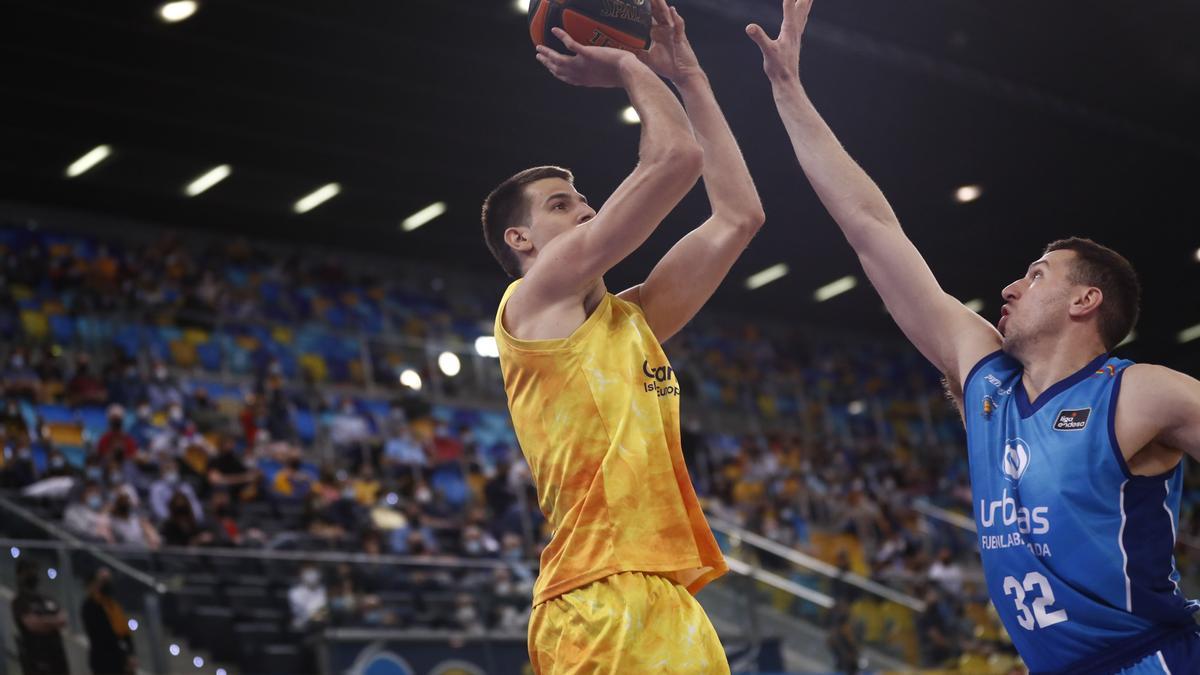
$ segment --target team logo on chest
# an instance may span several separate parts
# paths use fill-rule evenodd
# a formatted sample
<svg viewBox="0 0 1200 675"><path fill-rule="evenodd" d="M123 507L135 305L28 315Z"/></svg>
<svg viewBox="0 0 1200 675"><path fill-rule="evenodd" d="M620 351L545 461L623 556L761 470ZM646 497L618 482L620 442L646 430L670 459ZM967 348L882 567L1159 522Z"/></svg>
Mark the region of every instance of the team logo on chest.
<svg viewBox="0 0 1200 675"><path fill-rule="evenodd" d="M1090 415L1091 407L1082 409L1065 409L1060 411L1056 417L1052 428L1057 431L1082 431L1086 426Z"/></svg>
<svg viewBox="0 0 1200 675"><path fill-rule="evenodd" d="M1029 467L1030 459L1030 454L1028 446L1022 439L1016 438L1006 442L1002 462L1002 472L1012 483L1017 483Z"/></svg>

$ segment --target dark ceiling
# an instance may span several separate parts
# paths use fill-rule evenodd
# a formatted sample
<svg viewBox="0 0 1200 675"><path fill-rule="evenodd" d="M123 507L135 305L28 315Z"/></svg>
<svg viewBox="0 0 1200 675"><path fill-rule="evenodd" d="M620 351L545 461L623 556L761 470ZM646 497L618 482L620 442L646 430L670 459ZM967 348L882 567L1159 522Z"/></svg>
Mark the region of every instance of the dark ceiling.
<svg viewBox="0 0 1200 675"><path fill-rule="evenodd" d="M557 162L575 169L582 189L596 202L622 179L634 163L639 128L618 122L625 98L619 91L575 89L554 80L535 62L524 22L509 0L409 0L335 3L310 0L208 0L190 20L170 25L158 22L152 2L3 0L0 27L0 199L78 208L162 223L363 249L484 270L502 281L478 234L478 203L495 182L528 165ZM1200 342L1180 346L1174 336L1200 320L1200 216L1197 204L1200 146L1200 3L1175 1L1125 2L818 0L804 51L803 75L811 94L847 147L881 186L948 291L962 299L985 298L984 315L997 318L1000 289L1023 270L1048 240L1072 234L1090 235L1123 251L1144 276L1144 323L1125 354L1196 368ZM857 330L895 332L867 284L820 305L811 299L815 287L860 269L849 249L805 182L778 121L756 49L741 31L747 20L762 21L773 33L779 13L777 0L678 0L681 12L760 188L769 221L714 300L716 307ZM609 275L613 289L636 281L677 238L707 215L703 191L697 188L642 249ZM184 183L222 162L233 165L233 177L194 200L181 195ZM64 166L99 142L113 146L114 157L78 179L64 179ZM343 185L342 195L304 216L290 212L294 200L330 180ZM449 203L447 215L410 234L398 228L403 217L437 199ZM755 292L742 286L749 274L783 261L792 274ZM957 186L982 184L983 198L963 206L952 199Z"/></svg>

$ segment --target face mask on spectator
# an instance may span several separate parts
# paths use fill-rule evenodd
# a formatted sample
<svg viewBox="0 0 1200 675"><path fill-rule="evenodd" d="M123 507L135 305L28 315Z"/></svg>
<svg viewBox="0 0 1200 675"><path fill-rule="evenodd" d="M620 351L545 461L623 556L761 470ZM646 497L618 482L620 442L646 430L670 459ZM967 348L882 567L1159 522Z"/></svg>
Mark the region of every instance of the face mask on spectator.
<svg viewBox="0 0 1200 675"><path fill-rule="evenodd" d="M353 609L353 598L349 596L336 596L330 600L330 605L333 610L340 611L348 611Z"/></svg>
<svg viewBox="0 0 1200 675"><path fill-rule="evenodd" d="M149 406L143 406L137 409L137 414L140 419L145 420L149 420L152 414L152 412Z"/></svg>
<svg viewBox="0 0 1200 675"><path fill-rule="evenodd" d="M355 500L355 491L353 487L347 487L342 490L342 497L347 500Z"/></svg>
<svg viewBox="0 0 1200 675"><path fill-rule="evenodd" d="M109 427L111 431L115 432L119 432L122 430L123 424L121 419L117 417L109 419Z"/></svg>
<svg viewBox="0 0 1200 675"><path fill-rule="evenodd" d="M55 456L50 459L50 463L51 467L57 469L65 467L65 459L60 456Z"/></svg>
<svg viewBox="0 0 1200 675"><path fill-rule="evenodd" d="M14 368L22 368L24 365L24 358L20 354L11 356L11 363Z"/></svg>
<svg viewBox="0 0 1200 675"><path fill-rule="evenodd" d="M183 420L183 411L180 407L174 406L170 408L169 415L171 422L179 422Z"/></svg>
<svg viewBox="0 0 1200 675"><path fill-rule="evenodd" d="M100 467L92 466L86 468L86 475L89 480L95 481L99 481L102 475L102 470Z"/></svg>
<svg viewBox="0 0 1200 675"><path fill-rule="evenodd" d="M426 504L432 501L432 493L427 486L421 485L415 492L415 500L419 503Z"/></svg>
<svg viewBox="0 0 1200 675"><path fill-rule="evenodd" d="M317 587L320 583L320 574L317 570L311 569L305 569L302 574L301 577L303 584L309 587Z"/></svg>
<svg viewBox="0 0 1200 675"><path fill-rule="evenodd" d="M155 370L155 376L159 381L163 381L167 379L168 373L167 368L159 366Z"/></svg>
<svg viewBox="0 0 1200 675"><path fill-rule="evenodd" d="M109 483L115 484L122 483L124 478L122 472L118 471L113 471L109 473Z"/></svg>
<svg viewBox="0 0 1200 675"><path fill-rule="evenodd" d="M177 471L170 471L165 473L163 477L166 482L170 484L176 483L179 479L179 475Z"/></svg>
<svg viewBox="0 0 1200 675"><path fill-rule="evenodd" d="M22 448L17 451L17 455L18 459L23 460L29 460L32 455L31 450L27 448Z"/></svg>
<svg viewBox="0 0 1200 675"><path fill-rule="evenodd" d="M103 500L101 496L97 494L91 494L86 499L86 504L90 509L99 511L103 504Z"/></svg>

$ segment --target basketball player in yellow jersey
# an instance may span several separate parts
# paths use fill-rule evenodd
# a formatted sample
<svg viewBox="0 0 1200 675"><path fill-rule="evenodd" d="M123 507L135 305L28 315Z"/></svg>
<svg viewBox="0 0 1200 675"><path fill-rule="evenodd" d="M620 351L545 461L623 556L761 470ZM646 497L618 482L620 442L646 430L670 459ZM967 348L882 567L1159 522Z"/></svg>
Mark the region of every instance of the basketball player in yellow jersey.
<svg viewBox="0 0 1200 675"><path fill-rule="evenodd" d="M497 312L495 330L513 424L537 486L540 505L555 533L543 553L529 629L530 659L537 673L729 673L725 654L707 616L691 595L728 570L700 508L681 455L679 428L679 386L661 344L695 316L764 221L761 204L735 141L685 35L683 19L662 0L653 0L653 48L642 54L579 45L563 32L555 32L574 56L539 47L537 58L554 76L575 86L624 87L642 122L638 164L597 212L576 189L569 170L543 166L518 173L491 192L483 207L483 229L490 250L515 281L507 288ZM639 247L703 174L713 216L678 242L641 284L615 295L605 287L602 274ZM683 107L658 75L673 81L683 99Z"/></svg>

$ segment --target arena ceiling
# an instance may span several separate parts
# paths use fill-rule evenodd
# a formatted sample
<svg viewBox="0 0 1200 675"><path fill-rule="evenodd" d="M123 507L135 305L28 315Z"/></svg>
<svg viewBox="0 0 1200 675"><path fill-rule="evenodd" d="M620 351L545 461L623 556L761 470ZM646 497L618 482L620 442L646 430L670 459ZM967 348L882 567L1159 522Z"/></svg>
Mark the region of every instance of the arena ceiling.
<svg viewBox="0 0 1200 675"><path fill-rule="evenodd" d="M612 189L633 165L639 128L621 123L621 92L574 89L552 79L535 61L523 19L510 0L414 0L336 3L311 0L207 0L186 22L160 22L153 2L5 0L0 11L0 199L81 209L174 225L355 248L480 270L502 280L479 237L479 201L497 181L526 166L553 162L571 167L594 202ZM1091 236L1123 251L1139 267L1147 289L1143 325L1125 353L1197 368L1198 342L1180 345L1177 333L1200 322L1200 213L1196 205L1200 133L1200 6L1193 2L1119 2L818 0L802 61L809 92L850 151L881 185L948 291L965 300L981 297L985 317L998 318L1000 288L1022 272L1049 239L1076 234ZM778 0L681 0L677 2L762 193L769 220L714 301L721 308L858 330L894 331L876 296L866 284L821 304L812 299L815 288L860 269L849 249L805 182L778 121L756 49L741 31L748 20L777 24ZM635 282L678 237L706 216L706 200L697 188L642 249L609 275L613 288ZM64 167L97 144L110 144L113 156L82 176L67 180ZM196 198L184 197L183 186L217 164L232 166L231 177ZM341 184L339 196L302 216L291 210L296 199L331 181ZM410 233L400 226L405 217L437 200L448 204L445 215ZM746 277L777 262L788 265L790 274L756 291L744 288ZM982 197L963 205L954 196L961 185L981 185Z"/></svg>

